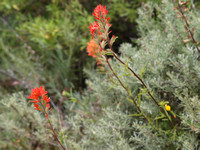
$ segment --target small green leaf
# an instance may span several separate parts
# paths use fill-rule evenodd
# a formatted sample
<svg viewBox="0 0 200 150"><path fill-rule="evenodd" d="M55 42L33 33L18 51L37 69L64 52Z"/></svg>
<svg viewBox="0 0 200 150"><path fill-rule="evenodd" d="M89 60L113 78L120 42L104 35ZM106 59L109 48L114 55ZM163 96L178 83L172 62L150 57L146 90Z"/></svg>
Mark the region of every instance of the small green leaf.
<svg viewBox="0 0 200 150"><path fill-rule="evenodd" d="M162 101L158 103L160 104L159 105L162 107L166 104L170 103L167 101Z"/></svg>
<svg viewBox="0 0 200 150"><path fill-rule="evenodd" d="M113 45L113 44L118 37L117 36L113 36L110 41L110 44Z"/></svg>
<svg viewBox="0 0 200 150"><path fill-rule="evenodd" d="M130 114L127 116L133 116L137 117L138 116L142 116L144 114L141 113L139 114Z"/></svg>

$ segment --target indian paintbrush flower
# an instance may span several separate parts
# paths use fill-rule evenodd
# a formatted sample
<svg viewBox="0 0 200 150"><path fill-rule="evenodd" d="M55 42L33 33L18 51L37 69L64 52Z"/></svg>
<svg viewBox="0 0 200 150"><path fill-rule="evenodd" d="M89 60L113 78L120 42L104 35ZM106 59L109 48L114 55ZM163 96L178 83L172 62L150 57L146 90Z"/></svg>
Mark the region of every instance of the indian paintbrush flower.
<svg viewBox="0 0 200 150"><path fill-rule="evenodd" d="M102 6L100 3L94 10L94 11L93 15L96 20L96 22L95 22L89 26L90 32L92 36L92 40L95 36L101 37L101 40L106 38L106 37L110 32L108 34L108 32L109 29L112 25L108 23L110 18L107 17L108 9L107 11L106 6ZM99 40L98 42L100 42ZM106 35L103 35L104 34Z"/></svg>
<svg viewBox="0 0 200 150"><path fill-rule="evenodd" d="M100 27L98 22L94 22L93 24L91 23L90 27L89 25L90 32L92 36L93 39L96 34L100 35L101 34Z"/></svg>
<svg viewBox="0 0 200 150"><path fill-rule="evenodd" d="M31 103L32 102L33 102L36 110L37 110L41 111L45 113L46 118L48 118L48 113L50 106L49 101L50 103L50 97L49 99L47 95L47 91L45 91L45 90L41 85L40 88L36 87L35 89L32 89L32 93L31 94L28 98L28 99L32 99Z"/></svg>
<svg viewBox="0 0 200 150"><path fill-rule="evenodd" d="M47 93L49 92L45 91L45 90L41 85L39 89L39 87L37 87L34 89L32 89L32 93L31 94L28 98L28 99L32 99L31 103L32 102L36 104L34 104L36 110L42 111L45 114L46 118L47 119L51 129L57 141L63 149L63 150L67 150L66 149L62 144L58 138L54 130L50 120L48 117L48 113L50 110L49 111L50 106L49 101L50 103L50 98L48 98Z"/></svg>
<svg viewBox="0 0 200 150"><path fill-rule="evenodd" d="M112 25L113 24L109 24L109 17L107 17L108 9L107 11L106 6L102 6L100 3L94 10L93 15L96 20L94 23L89 26L90 32L92 36L92 40L89 40L91 41L87 43L87 49L88 55L93 57L96 58L97 62L97 64L102 64L102 55L106 55L106 51L108 50L104 50L105 46L108 44L109 34L112 32L108 30ZM117 37L116 37L113 35L111 39L111 45L113 44Z"/></svg>
<svg viewBox="0 0 200 150"><path fill-rule="evenodd" d="M94 58L97 57L98 51L99 53L100 48L96 43L95 41L91 39L90 42L87 43L87 49L88 55L94 57Z"/></svg>
<svg viewBox="0 0 200 150"><path fill-rule="evenodd" d="M106 6L102 6L100 3L94 10L93 16L96 17L94 18L100 21L104 21L103 22L106 20L108 22L110 18L107 18L106 16L108 12L108 10L106 10Z"/></svg>

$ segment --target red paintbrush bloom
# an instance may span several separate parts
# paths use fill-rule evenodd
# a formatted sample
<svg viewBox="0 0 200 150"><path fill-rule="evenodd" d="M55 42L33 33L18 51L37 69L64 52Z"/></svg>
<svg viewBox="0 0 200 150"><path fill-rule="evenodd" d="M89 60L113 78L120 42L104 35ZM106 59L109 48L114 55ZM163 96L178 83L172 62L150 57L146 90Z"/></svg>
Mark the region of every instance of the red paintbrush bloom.
<svg viewBox="0 0 200 150"><path fill-rule="evenodd" d="M36 87L35 89L32 89L32 93L31 94L28 98L28 99L32 99L34 100L30 102L36 103L34 105L36 110L42 111L48 120L48 122L52 131L53 131L53 133L56 139L63 149L63 150L67 150L66 149L59 140L52 126L50 119L48 119L48 115L50 110L49 111L50 106L49 101L50 103L50 97L49 99L47 95L47 91L45 91L45 89L41 86L40 88Z"/></svg>
<svg viewBox="0 0 200 150"><path fill-rule="evenodd" d="M100 3L94 10L93 16L95 17L96 21L97 22L95 22L89 26L90 30L90 32L92 35L92 39L94 38L101 37L97 39L104 38L102 37L107 35L107 33L105 32L108 32L110 27L113 25L111 24L109 24L109 19L111 19L107 17L108 10L106 10L106 6L102 6ZM102 34L105 33L106 33L106 34ZM101 35L103 36L100 36Z"/></svg>
<svg viewBox="0 0 200 150"><path fill-rule="evenodd" d="M87 43L87 49L88 55L93 57L97 57L97 53L99 52L99 47L95 42L95 41L91 39L90 42Z"/></svg>
<svg viewBox="0 0 200 150"><path fill-rule="evenodd" d="M101 34L100 27L98 22L94 22L93 24L91 23L90 27L89 25L90 32L92 36L92 39L94 37L97 32L99 35Z"/></svg>
<svg viewBox="0 0 200 150"><path fill-rule="evenodd" d="M108 12L108 10L106 10L106 6L103 7L100 3L94 10L93 17L94 15L95 19L100 20L107 20L107 22L108 22L110 18L107 18L106 16Z"/></svg>
<svg viewBox="0 0 200 150"><path fill-rule="evenodd" d="M41 111L41 109L40 109L38 104L34 104L35 108L35 110L37 110Z"/></svg>
<svg viewBox="0 0 200 150"><path fill-rule="evenodd" d="M44 96L47 94L47 90L46 92L45 89L41 86L40 88L36 87L35 89L32 89L32 91L31 95L27 98L32 99L38 100L39 97Z"/></svg>
<svg viewBox="0 0 200 150"><path fill-rule="evenodd" d="M47 95L47 91L45 91L45 89L41 86L40 88L36 87L35 89L32 89L32 93L31 94L28 98L29 99L34 99L30 102L36 103L34 105L36 110L42 111L41 110L45 112L46 117L48 118L47 113L45 110L45 106L48 110L50 107L49 103L50 101L50 97L49 99Z"/></svg>

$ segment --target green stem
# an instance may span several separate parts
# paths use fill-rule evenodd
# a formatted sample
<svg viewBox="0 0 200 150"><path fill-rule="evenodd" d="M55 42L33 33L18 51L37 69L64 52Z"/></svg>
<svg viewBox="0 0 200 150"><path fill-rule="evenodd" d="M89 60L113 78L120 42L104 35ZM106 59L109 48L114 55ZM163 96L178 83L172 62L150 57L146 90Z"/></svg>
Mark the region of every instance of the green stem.
<svg viewBox="0 0 200 150"><path fill-rule="evenodd" d="M113 74L117 79L118 81L125 91L129 94L129 91L128 90L124 85L117 75L112 68L108 60L107 56L104 56L105 59L110 69ZM150 123L149 119L145 116L143 112L140 108L140 106L139 108L135 100L132 96L129 95L131 99L137 108L139 112L140 112L147 121L149 123Z"/></svg>
<svg viewBox="0 0 200 150"><path fill-rule="evenodd" d="M53 133L57 141L63 149L63 150L67 150L61 143L57 136L58 135L54 132L56 131L54 130L50 120L48 118L48 122ZM48 115L42 103L40 102L41 107L42 105L43 111L45 114L45 116L49 117L48 116Z"/></svg>
<svg viewBox="0 0 200 150"><path fill-rule="evenodd" d="M148 95L151 97L154 102L161 110L167 118L170 123L172 126L173 127L174 127L173 123L169 118L165 110L163 109L152 95L148 89L146 85L143 81L139 76L140 75L136 75L138 74L136 73L127 65L117 56L113 50L112 46L111 46L109 37L107 35L107 41L110 48L112 52L114 57L122 64L128 68L133 74L142 84L147 90Z"/></svg>
<svg viewBox="0 0 200 150"><path fill-rule="evenodd" d="M185 21L186 29L186 31L187 29L189 33L192 40L195 45L196 48L199 53L200 53L200 48L198 46L198 42L196 41L192 32L190 29L190 26L185 15L184 16L184 11L183 11L181 6L178 1L178 9L181 14L182 19Z"/></svg>

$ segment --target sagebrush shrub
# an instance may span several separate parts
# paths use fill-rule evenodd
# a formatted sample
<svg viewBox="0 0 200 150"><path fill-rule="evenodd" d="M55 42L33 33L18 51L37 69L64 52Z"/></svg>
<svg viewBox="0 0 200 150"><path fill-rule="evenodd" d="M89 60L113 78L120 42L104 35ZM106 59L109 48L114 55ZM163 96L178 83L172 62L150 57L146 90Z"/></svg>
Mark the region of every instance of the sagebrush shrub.
<svg viewBox="0 0 200 150"><path fill-rule="evenodd" d="M117 37L117 33L110 32L113 26L110 21L108 9L104 6L100 5L96 7L94 12L95 22L90 21L90 31L92 40L88 41L87 52L96 62L96 69L84 69L87 79L87 88L81 92L74 92L67 90L62 93L60 105L64 105L62 111L53 106L50 116L54 127L62 144L68 149L87 149L91 150L114 149L125 150L138 149L148 149L153 150L168 149L172 150L177 149L199 149L200 117L200 107L199 98L200 90L199 83L200 79L199 54L198 50L199 46L199 10L191 6L189 2L185 3L173 2L169 0L163 0L160 5L150 2L142 5L138 12L138 32L140 36L137 40L137 46L133 47L131 43L123 43L118 49L114 49L113 45ZM53 147L57 147L52 135L46 130L48 129L41 126L45 124L45 117L41 115L29 105L22 94L14 94L1 100L0 110L1 114L0 119L1 141L1 148L5 148L21 149L26 148L41 147L45 149ZM26 120L26 124L20 119L22 115ZM37 119L31 119L32 116L37 116ZM24 134L19 138L15 137ZM184 14L179 14L181 10ZM34 135L34 139L30 138ZM185 24L188 23L189 27Z"/></svg>

